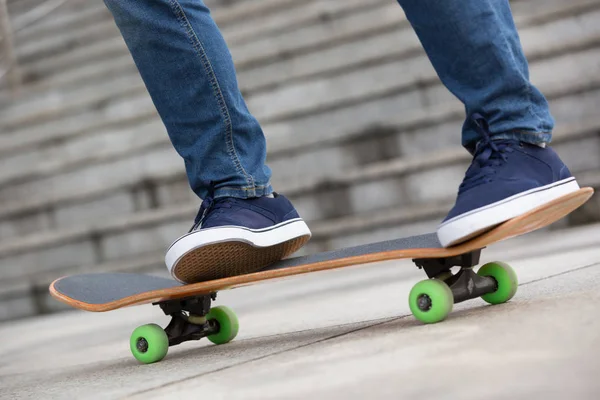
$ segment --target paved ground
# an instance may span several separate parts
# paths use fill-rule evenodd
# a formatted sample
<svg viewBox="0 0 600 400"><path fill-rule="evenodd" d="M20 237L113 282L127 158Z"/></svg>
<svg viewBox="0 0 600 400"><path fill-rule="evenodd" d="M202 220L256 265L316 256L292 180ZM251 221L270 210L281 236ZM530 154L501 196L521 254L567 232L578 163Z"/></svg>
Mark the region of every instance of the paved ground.
<svg viewBox="0 0 600 400"><path fill-rule="evenodd" d="M424 326L410 317L406 300L410 287L424 275L407 262L391 262L308 275L222 293L217 302L236 308L241 324L240 336L230 344L216 347L204 341L175 346L161 363L141 366L128 352L128 335L138 325L149 322L167 323L157 308L146 306L99 314L76 311L0 325L0 399L35 398L121 398L144 399L164 398L257 399L311 398L346 399L358 398L539 399L598 399L600 383L600 225L574 230L530 235L490 247L484 254L484 261L499 259L511 262L519 274L521 284L516 297L508 304L491 307L479 299L457 305L448 320L440 324Z"/></svg>

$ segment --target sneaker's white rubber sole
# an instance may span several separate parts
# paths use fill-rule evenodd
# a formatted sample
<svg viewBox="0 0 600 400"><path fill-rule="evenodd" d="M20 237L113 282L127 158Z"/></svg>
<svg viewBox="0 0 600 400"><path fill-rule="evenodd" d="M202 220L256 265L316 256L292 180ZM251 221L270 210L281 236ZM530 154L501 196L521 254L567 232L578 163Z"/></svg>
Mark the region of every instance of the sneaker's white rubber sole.
<svg viewBox="0 0 600 400"><path fill-rule="evenodd" d="M177 239L168 249L165 258L165 263L172 277L179 281L189 283L191 279L183 277L195 276L194 281L211 279L244 273L249 273L266 266L261 264L277 261L281 254L292 252L305 243L312 235L304 220L298 218L262 229L252 229L235 226L225 226L198 230L187 234Z"/></svg>
<svg viewBox="0 0 600 400"><path fill-rule="evenodd" d="M445 222L439 226L437 232L438 238L443 247L448 247L463 242L484 232L501 223L524 214L557 198L581 189L575 179L571 177L545 186L522 192L502 200L457 216Z"/></svg>

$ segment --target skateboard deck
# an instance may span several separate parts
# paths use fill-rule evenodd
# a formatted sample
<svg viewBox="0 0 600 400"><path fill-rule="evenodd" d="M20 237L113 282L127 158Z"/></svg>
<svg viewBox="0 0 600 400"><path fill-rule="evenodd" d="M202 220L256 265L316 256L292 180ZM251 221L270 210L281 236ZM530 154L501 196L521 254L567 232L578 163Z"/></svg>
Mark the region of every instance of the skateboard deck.
<svg viewBox="0 0 600 400"><path fill-rule="evenodd" d="M443 248L434 233L408 237L286 259L276 263L259 272L192 284L181 284L171 279L141 274L121 273L95 273L76 275L60 278L51 283L49 290L53 297L76 308L98 312L114 310L123 307L151 303L160 305L164 312L173 317L172 323L165 330L170 345L207 336L212 341L218 334L215 321L217 317L207 320L211 315L210 302L219 291L289 276L387 260L411 259L432 278L418 283L426 285L422 293L441 291L443 296L450 296L446 302L455 303L479 296L491 296L500 291L499 284L506 278L513 295L516 290L516 276L509 266L502 267L503 263L497 263L492 272L501 275L483 278L472 272L472 267L478 263L481 249L494 243L542 228L562 218L586 202L593 195L593 188L583 188L578 191L564 196L521 216L505 222L477 237L453 247ZM411 309L417 318L424 322L439 322L451 311L442 307L441 311L434 309L426 293L414 299ZM221 307L217 307L221 319L221 328L236 319L231 310ZM132 343L132 351L139 361L148 362L143 356L148 352L140 353ZM454 266L462 267L458 274L450 274L450 268ZM181 334L190 330L193 324L195 335ZM445 286L438 288L428 287L440 283ZM179 327L172 328L173 323Z"/></svg>
<svg viewBox="0 0 600 400"><path fill-rule="evenodd" d="M434 233L352 247L282 260L259 272L227 278L185 285L171 279L139 274L115 273L93 273L69 276L57 279L50 286L50 293L56 298L76 308L97 312L108 311L127 306L157 302L196 295L206 294L271 279L323 270L395 259L418 258L444 258L462 254L485 247L496 242L533 231L548 225L563 217L587 201L593 193L592 188L583 188L524 215L508 221L482 235L462 244L448 248L443 248Z"/></svg>

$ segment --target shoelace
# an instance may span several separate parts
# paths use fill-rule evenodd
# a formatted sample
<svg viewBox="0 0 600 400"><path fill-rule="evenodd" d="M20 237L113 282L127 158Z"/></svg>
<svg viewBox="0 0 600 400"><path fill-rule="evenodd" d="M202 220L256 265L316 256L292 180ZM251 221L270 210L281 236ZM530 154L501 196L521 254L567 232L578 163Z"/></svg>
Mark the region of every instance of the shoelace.
<svg viewBox="0 0 600 400"><path fill-rule="evenodd" d="M221 208L227 208L231 206L231 202L229 198L218 199L214 199L214 186L211 181L202 182L202 185L208 187L208 192L202 202L199 210L196 216L194 221L194 225L190 228L189 233L199 228L202 224L208 215L209 211L214 210Z"/></svg>
<svg viewBox="0 0 600 400"><path fill-rule="evenodd" d="M476 113L471 117L475 123L475 128L482 138L478 143L474 155L473 165L466 172L465 178L459 188L459 194L475 186L485 183L491 182L491 177L496 171L496 167L500 166L507 161L507 157L506 153L510 153L514 151L512 146L516 143L511 140L501 140L493 141L490 134L488 125L486 121L481 115Z"/></svg>

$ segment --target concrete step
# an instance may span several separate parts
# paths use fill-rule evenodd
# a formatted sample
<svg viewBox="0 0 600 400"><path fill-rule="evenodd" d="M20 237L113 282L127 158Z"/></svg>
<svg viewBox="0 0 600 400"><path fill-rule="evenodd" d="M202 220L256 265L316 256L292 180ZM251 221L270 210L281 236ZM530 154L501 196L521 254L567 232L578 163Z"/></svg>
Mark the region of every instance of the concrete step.
<svg viewBox="0 0 600 400"><path fill-rule="evenodd" d="M19 18L21 15L26 14L32 9L36 7L39 3L39 1L33 0L6 0L9 15L13 18Z"/></svg>
<svg viewBox="0 0 600 400"><path fill-rule="evenodd" d="M20 64L25 66L31 63L42 62L46 59L54 56L72 51L79 47L85 46L101 40L106 37L113 37L119 34L110 14L107 9L101 14L97 12L92 15L96 18L87 22L83 29L74 32L68 27L61 27L54 32L50 32L43 36L36 35L32 38L26 41L17 36L15 42L15 52Z"/></svg>
<svg viewBox="0 0 600 400"><path fill-rule="evenodd" d="M22 44L59 33L68 30L73 31L79 27L95 22L106 17L107 10L103 2L91 2L83 0L67 0L48 14L39 13L28 18L20 16L12 16L15 33L15 40L17 44Z"/></svg>

